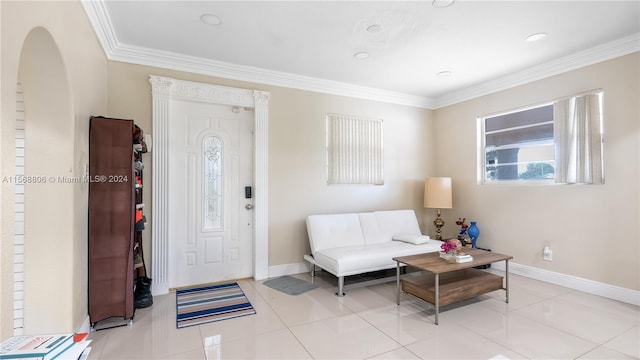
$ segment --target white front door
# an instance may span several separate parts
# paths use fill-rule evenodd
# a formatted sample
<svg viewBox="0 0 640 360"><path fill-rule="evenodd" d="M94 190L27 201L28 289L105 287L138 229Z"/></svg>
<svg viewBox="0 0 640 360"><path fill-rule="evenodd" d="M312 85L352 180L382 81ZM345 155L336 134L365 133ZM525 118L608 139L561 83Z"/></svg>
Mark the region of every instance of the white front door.
<svg viewBox="0 0 640 360"><path fill-rule="evenodd" d="M210 104L187 101L176 101L171 104L169 126L169 203L169 278L169 287L178 287L251 277L253 273L253 223L252 198L246 198L245 188L253 185L253 110L225 105Z"/></svg>

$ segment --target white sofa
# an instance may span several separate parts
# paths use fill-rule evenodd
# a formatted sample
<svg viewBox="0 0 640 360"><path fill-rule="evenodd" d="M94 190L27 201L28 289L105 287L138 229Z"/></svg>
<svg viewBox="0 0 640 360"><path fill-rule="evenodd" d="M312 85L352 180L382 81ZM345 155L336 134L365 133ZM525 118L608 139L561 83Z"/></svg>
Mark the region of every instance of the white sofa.
<svg viewBox="0 0 640 360"><path fill-rule="evenodd" d="M311 250L311 254L303 256L311 265L311 273L313 277L316 266L338 277L338 296L343 296L344 282L344 277L364 273L393 268L398 265L392 258L401 256L440 251L441 241L431 239L427 236L422 235L413 209L369 212L337 214L311 215L307 217L306 221Z"/></svg>

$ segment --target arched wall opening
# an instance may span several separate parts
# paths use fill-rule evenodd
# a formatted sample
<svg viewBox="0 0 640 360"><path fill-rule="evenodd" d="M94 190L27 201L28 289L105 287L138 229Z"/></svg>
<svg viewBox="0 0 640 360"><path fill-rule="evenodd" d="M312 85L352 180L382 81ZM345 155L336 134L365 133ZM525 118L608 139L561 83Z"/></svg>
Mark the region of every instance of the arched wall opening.
<svg viewBox="0 0 640 360"><path fill-rule="evenodd" d="M34 28L25 39L19 61L18 80L22 87L24 102L24 260L24 333L48 333L74 330L73 314L74 230L74 183L65 180L73 180L74 119L70 86L62 57L57 45L49 32L43 28Z"/></svg>

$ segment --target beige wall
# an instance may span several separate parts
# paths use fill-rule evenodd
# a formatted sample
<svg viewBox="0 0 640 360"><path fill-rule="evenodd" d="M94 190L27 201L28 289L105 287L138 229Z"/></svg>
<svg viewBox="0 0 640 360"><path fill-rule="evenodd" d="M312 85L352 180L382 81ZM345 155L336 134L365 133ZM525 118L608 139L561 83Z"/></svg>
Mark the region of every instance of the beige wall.
<svg viewBox="0 0 640 360"><path fill-rule="evenodd" d="M406 208L415 209L422 222L422 198L423 179L433 171L432 155L433 149L431 111L409 107L257 84L248 83L150 67L114 62L109 62L108 116L132 118L147 132L154 134L151 125L151 90L148 75L168 76L178 79L245 88L271 91L269 111L269 246L269 266L303 263L302 256L309 251L308 241L304 219L307 214ZM384 120L385 182L384 186L327 186L326 181L325 150L325 115L330 112L380 118ZM146 250L147 265L153 266L149 260L151 251ZM150 249L147 231L144 247ZM146 213L150 223L154 220L148 209ZM150 166L151 161L147 161L144 167ZM150 198L144 201L150 204Z"/></svg>
<svg viewBox="0 0 640 360"><path fill-rule="evenodd" d="M433 172L433 137L431 111L414 108L298 91L278 89L272 92L270 107L269 148L269 237L270 243L269 266L300 262L303 254L310 252L304 218L309 214L351 212L407 208L416 210L418 217L422 221L424 177ZM384 173L384 186L339 185L327 185L325 150L325 116L329 112L379 118L383 119Z"/></svg>
<svg viewBox="0 0 640 360"><path fill-rule="evenodd" d="M46 2L1 1L0 6L1 61L0 76L1 81L0 172L2 177L14 176L15 140L16 83L20 72L24 87L27 136L26 173L33 176L82 176L88 157L88 119L91 114L103 112L106 107L106 60L80 2ZM87 246L86 229L87 184L62 184L49 180L46 185L29 185L26 190L25 257L25 333L76 331L87 317ZM0 209L2 213L0 224L0 311L2 315L0 326L0 337L4 339L13 333L13 200L13 185L5 182L0 188Z"/></svg>
<svg viewBox="0 0 640 360"><path fill-rule="evenodd" d="M453 209L442 211L448 222L446 232L453 236L457 228L454 223L457 216L477 221L480 229L479 246L491 248L496 251L513 255L516 263L635 290L640 290L639 244L640 194L639 160L640 150L640 54L629 55L437 110L435 113L438 151L437 172L453 177L454 195ZM477 184L476 147L477 116L540 103L589 90L604 89L604 127L605 185L499 186ZM542 261L543 246L550 246L553 250L553 262Z"/></svg>
<svg viewBox="0 0 640 360"><path fill-rule="evenodd" d="M132 118L151 134L151 91L147 77L152 74L208 83L270 91L269 136L269 266L299 263L308 248L303 218L308 214L402 208L415 208L424 232L431 233L433 213L422 210L423 179L429 175L452 176L454 181L454 209L443 211L447 224L444 234L454 236L454 220L459 216L478 221L481 230L480 245L513 255L518 263L632 289L639 290L639 152L639 55L634 54L434 111L237 81L107 61L78 2L0 1L1 88L0 161L1 176L12 176L14 164L14 140L15 89L23 44L28 34L38 26L50 35L66 73L72 133L63 138L72 142L72 156L52 166L51 171L81 175L88 158L87 148L88 121L90 114ZM595 88L605 90L605 162L606 184L602 186L479 186L476 182L476 116L536 103ZM34 285L28 285L26 296L41 300L31 312L53 317L34 326L31 331L70 331L78 328L87 315L86 185L79 184L61 206L72 220L62 231L28 240L33 248L47 249L44 266L34 265ZM385 186L326 186L325 181L324 146L324 117L327 111L384 118ZM0 186L0 310L0 338L11 336L12 293L13 267L13 190L10 183ZM546 244L554 248L554 262L544 262L540 253ZM60 285L53 288L65 290L52 294L49 288L36 286L46 281ZM40 219L45 229L59 227L53 218ZM61 325L55 329L44 329L54 322ZM43 202L56 198L43 195ZM146 256L150 255L147 237Z"/></svg>

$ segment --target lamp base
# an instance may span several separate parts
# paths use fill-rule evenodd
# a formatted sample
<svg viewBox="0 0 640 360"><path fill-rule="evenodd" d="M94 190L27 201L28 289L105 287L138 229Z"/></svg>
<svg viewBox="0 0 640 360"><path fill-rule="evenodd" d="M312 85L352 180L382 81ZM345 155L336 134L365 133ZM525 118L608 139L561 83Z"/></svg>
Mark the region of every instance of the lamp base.
<svg viewBox="0 0 640 360"><path fill-rule="evenodd" d="M437 217L433 222L436 228L436 235L435 239L438 240L442 240L442 235L441 228L445 225L445 221L441 218L441 213L439 207L437 210Z"/></svg>

